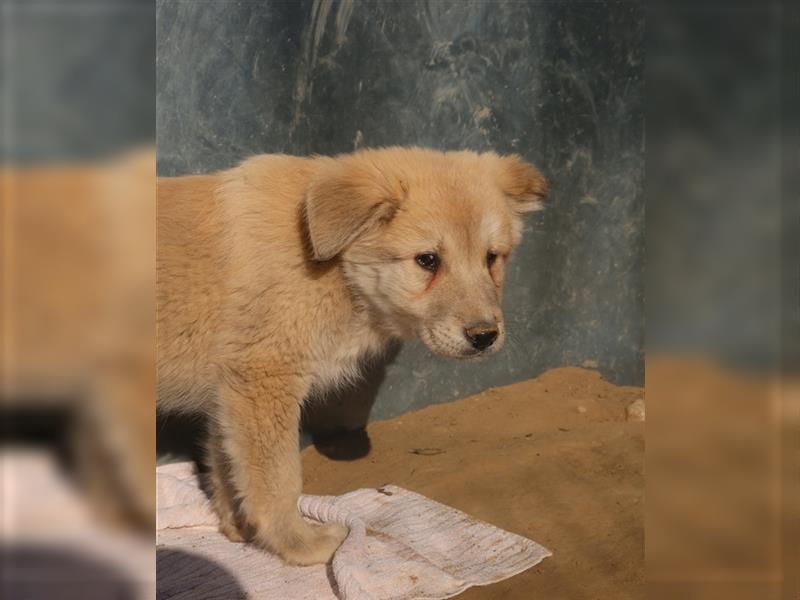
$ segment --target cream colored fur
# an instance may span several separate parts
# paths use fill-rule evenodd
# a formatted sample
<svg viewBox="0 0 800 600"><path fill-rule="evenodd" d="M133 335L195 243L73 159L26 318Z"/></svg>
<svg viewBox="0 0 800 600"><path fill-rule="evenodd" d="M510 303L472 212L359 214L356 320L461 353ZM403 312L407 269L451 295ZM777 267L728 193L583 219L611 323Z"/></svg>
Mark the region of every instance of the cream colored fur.
<svg viewBox="0 0 800 600"><path fill-rule="evenodd" d="M213 422L208 459L213 472L215 506L222 518L222 530L234 540L250 540L298 565L328 561L347 532L338 525L310 525L302 520L295 506L302 487L297 432L302 401L309 395L356 376L363 358L381 352L392 338L418 337L436 354L469 359L499 350L505 334L500 305L504 265L521 236L523 213L539 208L548 186L538 171L515 156L501 157L493 153L439 152L416 148L388 148L332 157L257 156L228 171L210 175L160 179L158 189L158 320L159 402L161 410L206 412ZM493 323L499 336L491 347L476 351L464 334L465 327L475 323ZM434 273L420 266L417 256L435 252L441 261ZM488 251L498 256L490 268Z"/></svg>

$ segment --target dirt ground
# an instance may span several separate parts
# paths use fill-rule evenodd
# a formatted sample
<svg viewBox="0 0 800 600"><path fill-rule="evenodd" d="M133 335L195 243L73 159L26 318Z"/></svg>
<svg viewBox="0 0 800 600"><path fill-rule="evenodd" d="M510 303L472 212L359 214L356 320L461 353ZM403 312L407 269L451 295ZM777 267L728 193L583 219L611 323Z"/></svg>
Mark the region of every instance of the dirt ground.
<svg viewBox="0 0 800 600"><path fill-rule="evenodd" d="M502 528L528 537L548 547L554 555L531 569L505 581L485 587L472 588L460 595L459 599L623 599L644 597L644 547L643 502L644 423L626 421L626 407L644 395L643 388L613 386L591 370L559 367L537 378L484 392L456 402L433 406L367 427L371 448L367 455L355 460L331 460L332 449L320 444L303 451L305 493L334 494L392 483L425 495Z"/></svg>

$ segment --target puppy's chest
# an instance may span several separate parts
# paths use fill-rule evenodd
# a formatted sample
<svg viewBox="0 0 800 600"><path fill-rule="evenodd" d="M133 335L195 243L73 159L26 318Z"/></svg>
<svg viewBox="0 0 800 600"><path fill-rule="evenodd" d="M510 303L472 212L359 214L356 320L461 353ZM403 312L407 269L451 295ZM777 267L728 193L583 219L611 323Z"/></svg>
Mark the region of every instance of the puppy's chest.
<svg viewBox="0 0 800 600"><path fill-rule="evenodd" d="M383 351L388 340L368 327L359 327L345 335L330 335L321 340L315 349L314 356L311 366L311 374L314 387L320 391L332 388L355 380L360 376L362 367L366 359Z"/></svg>

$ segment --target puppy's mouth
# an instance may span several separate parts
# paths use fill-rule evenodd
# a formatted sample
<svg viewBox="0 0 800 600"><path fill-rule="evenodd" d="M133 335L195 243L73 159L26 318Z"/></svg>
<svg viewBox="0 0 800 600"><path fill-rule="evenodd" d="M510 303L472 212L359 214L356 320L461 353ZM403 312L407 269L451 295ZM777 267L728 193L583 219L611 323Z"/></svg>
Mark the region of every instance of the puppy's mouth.
<svg viewBox="0 0 800 600"><path fill-rule="evenodd" d="M463 351L460 356L454 357L460 360L467 362L477 361L497 353L500 349L503 343L500 339L496 344L488 348L481 350L470 348Z"/></svg>
<svg viewBox="0 0 800 600"><path fill-rule="evenodd" d="M462 341L456 336L447 335L437 328L421 330L418 335L420 339L431 352L440 356L466 362L475 362L492 355L499 351L503 344L504 340L502 336L490 346L485 348L475 348L469 345L466 340Z"/></svg>
<svg viewBox="0 0 800 600"><path fill-rule="evenodd" d="M465 362L475 362L479 361L484 358L494 353L487 350L480 350L470 349L465 351L461 354L454 357L458 360Z"/></svg>

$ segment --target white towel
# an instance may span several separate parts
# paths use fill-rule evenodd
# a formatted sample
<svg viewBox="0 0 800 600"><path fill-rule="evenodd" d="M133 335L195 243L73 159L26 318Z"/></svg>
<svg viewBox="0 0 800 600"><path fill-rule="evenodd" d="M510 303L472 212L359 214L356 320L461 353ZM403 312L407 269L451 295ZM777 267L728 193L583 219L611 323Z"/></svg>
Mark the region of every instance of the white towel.
<svg viewBox="0 0 800 600"><path fill-rule="evenodd" d="M464 513L407 490L389 485L379 489L362 489L340 496L302 496L298 502L301 514L321 522L345 523L351 531L336 553L330 566L286 567L278 558L247 544L233 544L216 531L217 520L189 462L158 467L158 600L237 600L244 597L254 600L434 600L453 596L472 586L502 581L535 565L552 553L536 542L473 519Z"/></svg>

